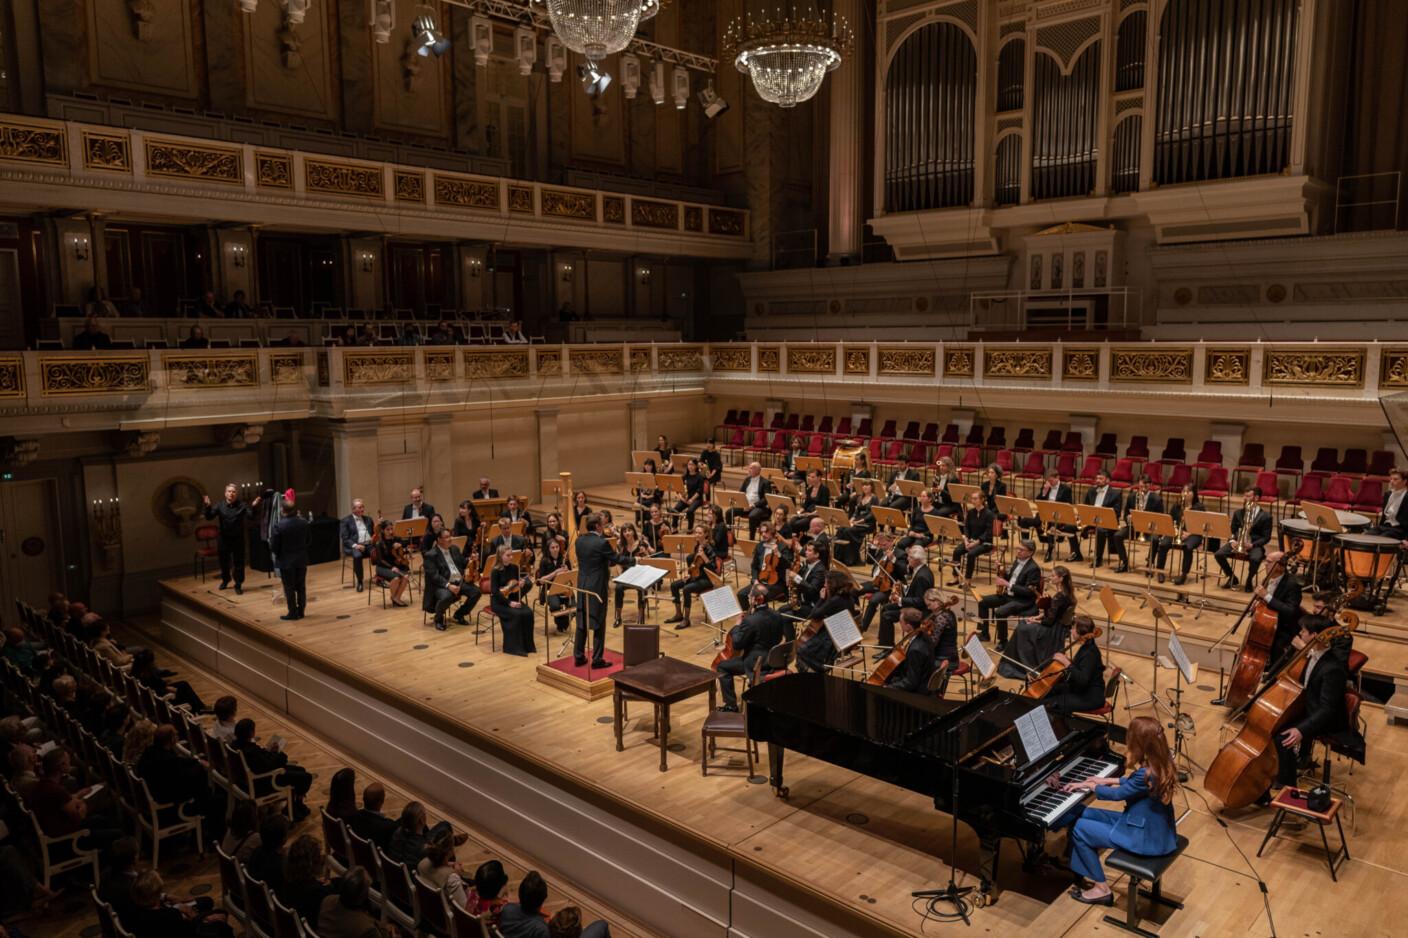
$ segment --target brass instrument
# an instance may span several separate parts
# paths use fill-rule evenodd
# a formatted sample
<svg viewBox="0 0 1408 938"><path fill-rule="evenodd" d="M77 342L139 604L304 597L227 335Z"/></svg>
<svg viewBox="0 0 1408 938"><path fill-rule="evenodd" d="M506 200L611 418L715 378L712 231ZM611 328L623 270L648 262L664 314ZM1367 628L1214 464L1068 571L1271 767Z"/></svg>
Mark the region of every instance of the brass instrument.
<svg viewBox="0 0 1408 938"><path fill-rule="evenodd" d="M1148 498L1148 493L1142 490L1135 492L1135 504L1133 510L1143 512L1147 504ZM1131 514L1128 524L1131 536L1133 534L1134 522ZM1147 541L1147 536L1145 532L1141 531L1137 539L1141 542Z"/></svg>

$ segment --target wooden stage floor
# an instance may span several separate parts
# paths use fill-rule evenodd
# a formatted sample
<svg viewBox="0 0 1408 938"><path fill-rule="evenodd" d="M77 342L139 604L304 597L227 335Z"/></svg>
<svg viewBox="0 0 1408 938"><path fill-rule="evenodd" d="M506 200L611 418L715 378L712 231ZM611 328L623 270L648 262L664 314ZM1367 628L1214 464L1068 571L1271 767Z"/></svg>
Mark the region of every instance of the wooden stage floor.
<svg viewBox="0 0 1408 938"><path fill-rule="evenodd" d="M677 838L692 838L814 899L813 910L824 917L830 910L873 923L873 934L931 934L938 926L913 906L909 891L940 887L949 879L949 821L924 797L794 754L788 762L789 801L778 800L765 782L766 762L748 780L742 754L717 757L707 778L700 775L702 696L675 706L667 773L658 772L659 749L650 743L650 710L637 704L626 727L625 752L615 752L610 698L588 702L538 684L535 666L558 653L561 637L545 642L539 617L538 655L521 659L491 652L487 634L477 644L470 628L434 632L417 607L391 610L340 584L338 563L310 569L308 618L292 623L278 619L284 610L276 581L251 578L242 597L188 577L164 582L172 600L205 609L269 641L360 674L363 680L392 689L429 714L491 735L612 803L613 807L667 824ZM1232 811L1225 830L1216 823L1197 775L1176 803L1191 847L1165 878L1165 892L1186 902L1183 911L1159 910L1152 922L1161 935L1197 936L1270 933L1256 877L1265 880L1277 929L1286 934L1377 935L1402 934L1392 922L1408 919L1408 856L1399 780L1408 774L1408 733L1387 724L1381 708L1365 706L1370 759L1350 776L1342 762L1333 771L1356 797L1356 831L1346 822L1351 859L1332 885L1313 829L1272 843L1262 859L1254 856L1271 816L1263 810ZM1064 895L1069 878L1023 874L1016 849L1007 845L999 878L1004 891L996 905L973 913L976 928L1042 935L1110 934L1102 909L1079 905ZM1217 754L1224 710L1210 706L1218 678L1212 670L1184 697L1197 726L1191 755L1206 767ZM698 625L685 631L661 630L665 653L707 666L712 653L694 654L713 634ZM1151 657L1112 648L1111 658L1146 687L1154 677ZM967 826L960 826L959 882L975 883L976 842ZM1203 616L1196 632L1214 634L1226 626L1221 617ZM608 628L607 644L619 650L622 632ZM670 615L670 603L662 602L650 622ZM1171 670L1159 673L1161 690L1173 684ZM1115 892L1123 915L1124 883L1115 880ZM515 844L531 858L533 843ZM1123 695L1117 715L1127 722Z"/></svg>

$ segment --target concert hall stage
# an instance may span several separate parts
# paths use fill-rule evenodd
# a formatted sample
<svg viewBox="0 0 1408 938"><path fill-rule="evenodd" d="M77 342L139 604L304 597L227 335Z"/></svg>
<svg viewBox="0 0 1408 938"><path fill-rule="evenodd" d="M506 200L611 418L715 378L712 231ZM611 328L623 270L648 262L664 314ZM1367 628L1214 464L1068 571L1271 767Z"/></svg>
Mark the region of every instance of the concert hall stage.
<svg viewBox="0 0 1408 938"><path fill-rule="evenodd" d="M361 758L377 770L559 870L578 885L661 935L758 938L920 935L940 927L911 905L910 890L940 888L948 880L949 820L922 796L792 753L788 760L789 801L777 799L766 782L766 755L750 781L741 753L720 753L702 778L700 730L706 697L673 706L668 771L661 774L646 705L631 706L623 753L615 752L610 698L588 702L538 682L536 667L559 654L562 636L544 638L540 613L536 656L517 658L491 652L489 637L459 626L441 634L423 620L417 593L413 608L383 610L379 593L360 594L341 583L338 563L310 569L308 618L282 622L282 593L274 580L250 579L242 597L190 577L163 581L162 636L170 646ZM1226 833L1212 819L1194 777L1180 828L1192 845L1165 878L1165 890L1187 904L1183 911L1154 913L1160 935L1228 935L1267 931L1258 885L1236 848L1247 854L1267 884L1278 926L1308 933L1386 935L1408 914L1404 811L1390 781L1408 774L1408 735L1384 722L1382 709L1367 707L1369 766L1334 765L1336 782L1347 780L1361 816L1338 885L1331 885L1312 830L1299 848L1282 837L1258 860L1254 855L1270 818L1265 811L1236 812ZM1069 876L1024 874L1015 845L1004 845L998 904L973 913L977 928L1041 935L1108 934L1104 909L1079 905L1064 895ZM1192 755L1206 766L1217 751L1223 709L1210 707L1217 675L1206 672L1184 700L1198 727ZM713 653L693 655L712 635L698 624L685 632L662 631L664 652L706 666ZM976 881L977 845L970 828L960 826L959 883ZM1113 648L1113 660L1146 685L1154 670L1149 657ZM1189 633L1216 633L1228 623L1205 615ZM608 627L608 645L620 649L621 632ZM1172 685L1172 672L1160 672L1160 691ZM1117 901L1125 902L1124 884L1115 881ZM650 621L669 614L667 601Z"/></svg>

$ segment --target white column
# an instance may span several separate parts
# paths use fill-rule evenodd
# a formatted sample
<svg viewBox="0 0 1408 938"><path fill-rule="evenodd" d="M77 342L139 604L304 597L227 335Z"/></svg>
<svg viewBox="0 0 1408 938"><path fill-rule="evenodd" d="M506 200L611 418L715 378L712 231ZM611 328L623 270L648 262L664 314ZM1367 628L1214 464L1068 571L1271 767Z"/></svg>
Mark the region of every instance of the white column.
<svg viewBox="0 0 1408 938"><path fill-rule="evenodd" d="M865 59L860 40L850 61L846 61L826 78L830 86L828 237L828 265L837 266L846 258L858 263L861 252L863 232L863 205L862 112L864 92L862 65ZM866 12L860 0L834 0L832 16L845 19L861 36Z"/></svg>

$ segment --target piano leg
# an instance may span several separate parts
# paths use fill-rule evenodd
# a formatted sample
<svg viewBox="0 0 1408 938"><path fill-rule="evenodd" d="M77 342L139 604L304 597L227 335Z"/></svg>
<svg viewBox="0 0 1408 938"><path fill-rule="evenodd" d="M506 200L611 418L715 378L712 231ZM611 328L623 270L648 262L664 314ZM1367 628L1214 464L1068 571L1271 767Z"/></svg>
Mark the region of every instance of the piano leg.
<svg viewBox="0 0 1408 938"><path fill-rule="evenodd" d="M980 864L980 883L974 898L974 907L983 908L996 903L999 893L997 886L997 871L1000 860L1000 849L1002 840L1000 836L979 832Z"/></svg>
<svg viewBox="0 0 1408 938"><path fill-rule="evenodd" d="M769 780L775 795L780 798L787 799L790 790L783 784L783 773L785 749L781 746L770 742L768 746L769 770Z"/></svg>

